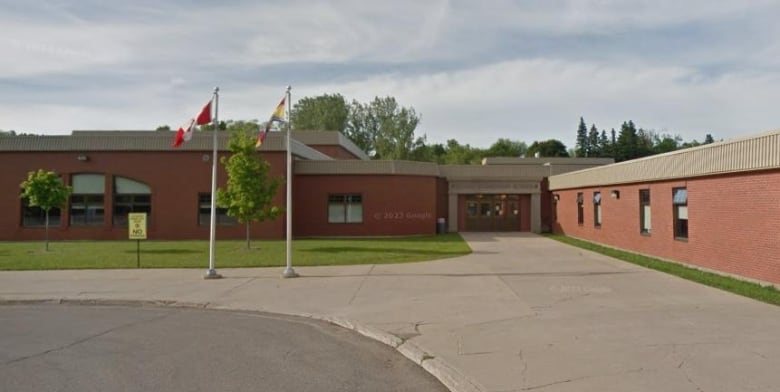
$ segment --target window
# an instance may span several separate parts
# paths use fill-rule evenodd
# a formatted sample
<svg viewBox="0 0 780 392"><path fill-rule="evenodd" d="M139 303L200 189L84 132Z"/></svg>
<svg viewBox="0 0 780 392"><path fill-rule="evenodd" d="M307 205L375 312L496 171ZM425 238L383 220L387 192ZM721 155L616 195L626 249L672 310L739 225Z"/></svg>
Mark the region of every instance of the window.
<svg viewBox="0 0 780 392"><path fill-rule="evenodd" d="M45 212L42 208L38 207L29 206L27 197L21 200L22 206L22 226L27 227L45 227L45 221L46 219ZM54 207L49 210L49 227L61 226L61 209L57 207Z"/></svg>
<svg viewBox="0 0 780 392"><path fill-rule="evenodd" d="M478 210L478 206L477 202L469 201L467 204L467 216L472 217L478 216L477 215Z"/></svg>
<svg viewBox="0 0 780 392"><path fill-rule="evenodd" d="M211 193L203 193L199 195L199 207L198 224L202 226L209 226L211 217ZM216 206L216 225L234 225L238 223L236 218L227 215L227 209Z"/></svg>
<svg viewBox="0 0 780 392"><path fill-rule="evenodd" d="M104 224L104 202L105 176L98 174L78 174L73 176L72 183L73 192L70 199L70 225L75 226L100 226Z"/></svg>
<svg viewBox="0 0 780 392"><path fill-rule="evenodd" d="M577 208L578 224L583 226L584 222L584 197L583 193L577 193Z"/></svg>
<svg viewBox="0 0 780 392"><path fill-rule="evenodd" d="M358 194L344 194L340 195L328 195L328 223L363 223L363 215L362 196Z"/></svg>
<svg viewBox="0 0 780 392"><path fill-rule="evenodd" d="M673 191L674 237L678 239L688 239L688 221L687 198L687 192L686 188L674 188Z"/></svg>
<svg viewBox="0 0 780 392"><path fill-rule="evenodd" d="M650 195L650 189L639 190L639 197L640 219L640 234L650 234L651 230L651 218Z"/></svg>
<svg viewBox="0 0 780 392"><path fill-rule="evenodd" d="M114 177L114 184L113 225L119 227L127 227L127 221L128 213L134 212L147 213L147 225L151 217L151 192L149 186L144 184L127 178L119 177Z"/></svg>
<svg viewBox="0 0 780 392"><path fill-rule="evenodd" d="M601 209L601 196L600 192L594 192L593 196L594 210L594 227L601 227L602 222Z"/></svg>

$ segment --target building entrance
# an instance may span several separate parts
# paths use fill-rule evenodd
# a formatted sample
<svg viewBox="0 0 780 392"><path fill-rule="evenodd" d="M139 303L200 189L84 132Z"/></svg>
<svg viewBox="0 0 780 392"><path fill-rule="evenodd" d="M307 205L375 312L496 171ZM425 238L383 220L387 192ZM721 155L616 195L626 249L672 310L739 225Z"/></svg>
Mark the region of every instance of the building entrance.
<svg viewBox="0 0 780 392"><path fill-rule="evenodd" d="M521 231L521 204L519 195L497 195L466 195L465 228L466 231L480 231L484 232L495 231Z"/></svg>

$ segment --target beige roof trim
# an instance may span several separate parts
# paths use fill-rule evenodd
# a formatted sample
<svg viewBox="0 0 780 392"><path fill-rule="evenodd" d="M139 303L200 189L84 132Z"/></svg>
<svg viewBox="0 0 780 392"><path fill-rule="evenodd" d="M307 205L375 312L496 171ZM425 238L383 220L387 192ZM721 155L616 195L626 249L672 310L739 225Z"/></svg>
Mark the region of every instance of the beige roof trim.
<svg viewBox="0 0 780 392"><path fill-rule="evenodd" d="M0 152L8 152L75 151L79 152L100 151L213 151L213 135L209 132L195 132L191 140L176 148L172 147L175 133L171 131L74 131L72 135L56 135L8 136L0 137ZM332 160L329 156L311 148L293 138L291 142L292 154L304 159L315 160ZM258 151L286 151L284 132L270 132L264 143ZM228 150L229 133L219 133L218 138L218 150L223 151Z"/></svg>
<svg viewBox="0 0 780 392"><path fill-rule="evenodd" d="M590 167L614 163L614 159L610 158L580 158L558 157L523 158L515 157L487 157L482 160L482 165L540 165L548 162L554 165L562 165Z"/></svg>
<svg viewBox="0 0 780 392"><path fill-rule="evenodd" d="M359 160L333 160L329 161L302 161L296 162L295 169L295 174L308 175L319 175L323 174L342 175L348 174L361 175L375 175L388 174L422 176L439 176L439 166L434 163L405 161L391 161L371 160L367 161Z"/></svg>
<svg viewBox="0 0 780 392"><path fill-rule="evenodd" d="M701 146L590 169L552 176L550 180L551 189L555 190L605 185L678 179L729 173L780 168L780 129L759 135Z"/></svg>

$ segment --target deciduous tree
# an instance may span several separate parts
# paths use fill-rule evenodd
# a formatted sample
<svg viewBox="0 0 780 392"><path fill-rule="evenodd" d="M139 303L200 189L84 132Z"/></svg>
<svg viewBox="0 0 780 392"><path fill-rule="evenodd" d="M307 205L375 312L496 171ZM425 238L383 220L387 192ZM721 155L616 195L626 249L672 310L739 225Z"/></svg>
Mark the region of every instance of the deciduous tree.
<svg viewBox="0 0 780 392"><path fill-rule="evenodd" d="M231 133L229 147L232 154L228 157L223 157L221 161L228 174L227 185L225 189L218 189L216 197L219 206L227 209L227 214L235 218L246 225L246 248L250 249L250 223L263 221L269 219L273 220L282 213L282 209L272 204L275 195L282 180L271 176L269 172L270 166L268 162L260 158L257 154L255 146L258 123L238 121L230 123L229 129Z"/></svg>
<svg viewBox="0 0 780 392"><path fill-rule="evenodd" d="M28 206L39 207L45 212L45 250L49 251L49 212L52 208L65 206L72 191L71 187L64 185L61 178L54 171L47 171L40 169L37 171L29 172L27 179L20 184L22 191L21 198L27 199Z"/></svg>

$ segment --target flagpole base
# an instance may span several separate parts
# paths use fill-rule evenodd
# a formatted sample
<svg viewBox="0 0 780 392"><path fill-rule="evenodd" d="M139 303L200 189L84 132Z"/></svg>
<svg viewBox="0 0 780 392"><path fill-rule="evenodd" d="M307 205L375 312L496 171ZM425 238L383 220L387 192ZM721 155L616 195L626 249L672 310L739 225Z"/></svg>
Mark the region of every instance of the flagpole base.
<svg viewBox="0 0 780 392"><path fill-rule="evenodd" d="M222 275L218 274L215 269L209 269L207 273L203 277L203 279L221 279L222 277Z"/></svg>
<svg viewBox="0 0 780 392"><path fill-rule="evenodd" d="M282 277L285 278L293 278L301 276L291 267L287 267L283 272Z"/></svg>

